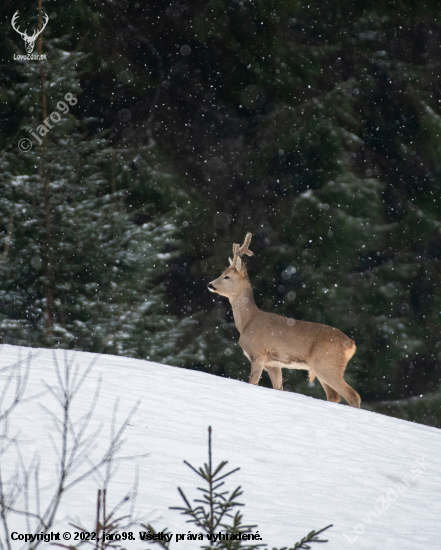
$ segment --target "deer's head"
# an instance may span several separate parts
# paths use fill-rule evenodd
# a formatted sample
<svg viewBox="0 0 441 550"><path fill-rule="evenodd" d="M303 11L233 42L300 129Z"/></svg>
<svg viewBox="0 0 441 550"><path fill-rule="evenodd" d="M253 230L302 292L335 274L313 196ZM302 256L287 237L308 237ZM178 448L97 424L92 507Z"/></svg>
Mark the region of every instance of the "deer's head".
<svg viewBox="0 0 441 550"><path fill-rule="evenodd" d="M233 244L233 259L229 258L230 266L223 272L221 276L208 284L208 288L210 291L226 297L232 299L239 294L244 285L249 284L248 276L245 263L243 262L242 257L245 254L249 256L253 256L253 252L248 249L252 235L251 233L247 233L244 243L241 247L237 244Z"/></svg>
<svg viewBox="0 0 441 550"><path fill-rule="evenodd" d="M21 32L17 26L16 27L16 23L18 16L18 9L13 16L11 23L12 27L21 35L25 43L26 52L29 54L32 53L38 36L42 33L46 26L48 22L49 18L46 13L44 16L44 20L42 28L38 32L38 30L34 31L33 36L28 36L26 32Z"/></svg>

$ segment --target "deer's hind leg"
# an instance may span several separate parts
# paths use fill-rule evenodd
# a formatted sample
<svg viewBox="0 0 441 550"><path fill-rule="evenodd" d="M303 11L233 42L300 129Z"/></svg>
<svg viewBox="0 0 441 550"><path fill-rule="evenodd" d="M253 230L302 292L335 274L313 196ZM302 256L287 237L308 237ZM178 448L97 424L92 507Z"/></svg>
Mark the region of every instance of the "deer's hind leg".
<svg viewBox="0 0 441 550"><path fill-rule="evenodd" d="M349 405L356 408L360 407L361 400L359 394L348 385L343 378L344 371L348 361L345 355L339 356L337 353L332 359L328 356L320 357L316 357L313 367L328 396L328 394L325 385L329 386L335 392L343 397Z"/></svg>
<svg viewBox="0 0 441 550"><path fill-rule="evenodd" d="M358 393L349 385L345 382L343 378L337 383L339 384L334 384L334 389L338 390L341 395L342 395L349 405L356 408L360 408L361 399Z"/></svg>
<svg viewBox="0 0 441 550"><path fill-rule="evenodd" d="M317 372L317 375L321 383L325 382L329 386L337 393L341 395L347 402L351 406L356 408L360 408L361 399L358 393L350 386L346 383L342 376L332 376L325 374L321 373L320 376Z"/></svg>
<svg viewBox="0 0 441 550"><path fill-rule="evenodd" d="M318 379L320 382L322 386L325 391L327 398L327 400L332 402L339 403L341 399L341 397L339 393L326 383L318 377Z"/></svg>
<svg viewBox="0 0 441 550"><path fill-rule="evenodd" d="M269 375L274 389L283 391L282 369L279 367L266 367L266 369Z"/></svg>

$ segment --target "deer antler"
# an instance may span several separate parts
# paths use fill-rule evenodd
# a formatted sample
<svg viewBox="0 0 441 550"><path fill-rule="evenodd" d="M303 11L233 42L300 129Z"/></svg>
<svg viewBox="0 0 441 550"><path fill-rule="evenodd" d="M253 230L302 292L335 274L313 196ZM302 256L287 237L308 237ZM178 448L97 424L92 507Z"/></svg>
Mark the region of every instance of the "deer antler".
<svg viewBox="0 0 441 550"><path fill-rule="evenodd" d="M254 255L252 251L248 249L252 237L252 233L247 233L243 244L240 248L239 244L233 244L233 259L229 258L230 265L235 266L239 271L242 265L241 258L244 254L250 256Z"/></svg>
<svg viewBox="0 0 441 550"><path fill-rule="evenodd" d="M24 38L25 36L27 39L27 35L26 32L23 32L19 31L19 27L16 26L16 23L18 16L19 11L17 10L13 16L12 21L11 19L11 24L14 29L17 32Z"/></svg>
<svg viewBox="0 0 441 550"><path fill-rule="evenodd" d="M44 14L44 19L45 19L41 29L39 30L35 30L32 37L31 38L33 39L39 36L43 31L47 25L47 24L49 20L49 16L46 14Z"/></svg>

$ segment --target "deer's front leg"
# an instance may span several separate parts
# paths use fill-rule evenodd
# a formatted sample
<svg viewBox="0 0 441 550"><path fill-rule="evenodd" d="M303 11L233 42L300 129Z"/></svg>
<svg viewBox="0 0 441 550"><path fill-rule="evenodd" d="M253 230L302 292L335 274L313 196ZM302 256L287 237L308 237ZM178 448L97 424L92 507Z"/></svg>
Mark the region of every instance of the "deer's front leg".
<svg viewBox="0 0 441 550"><path fill-rule="evenodd" d="M264 362L263 358L258 358L254 360L253 360L251 364L251 372L250 376L249 383L256 385L258 385L264 366Z"/></svg>
<svg viewBox="0 0 441 550"><path fill-rule="evenodd" d="M272 384L274 389L283 391L282 369L278 367L267 367L266 369L269 374Z"/></svg>

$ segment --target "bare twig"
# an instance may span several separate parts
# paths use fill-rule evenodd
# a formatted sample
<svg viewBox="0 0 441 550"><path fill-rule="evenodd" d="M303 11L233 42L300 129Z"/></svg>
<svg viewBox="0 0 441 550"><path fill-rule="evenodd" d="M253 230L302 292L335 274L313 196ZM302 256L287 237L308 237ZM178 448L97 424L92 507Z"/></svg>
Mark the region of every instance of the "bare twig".
<svg viewBox="0 0 441 550"><path fill-rule="evenodd" d="M107 447L98 459L94 461L90 458L102 426L90 431L90 424L98 401L102 378L98 379L95 391L87 412L77 420L73 420L74 407L75 401L93 367L99 359L99 355L82 371L74 364L75 356L64 352L64 365L60 364L57 356L54 350L53 357L55 381L52 385L45 384L46 391L59 410L58 414L49 406L41 406L51 419L54 427L54 435L51 439L58 465L58 473L56 487L49 503L42 507L39 492L39 459L36 455L27 468L22 458L17 436L9 438L1 437L0 456L11 451L13 445L18 456L16 473L5 482L0 467L0 525L5 535L5 543L0 543L0 550L11 550L8 523L7 518L9 514L24 516L27 532L45 535L54 523L60 503L66 492L92 475L97 474L102 478L104 487L101 498L101 510L104 515L100 518L108 528L116 524L119 529L122 521L132 517L134 499L136 498L136 486L127 493L122 500L108 513L105 509L105 496L107 488L115 470L116 463L121 460L134 460L137 456L117 457L124 441L124 433L139 405L139 401L118 427L117 425L118 402L115 403L112 419L110 439ZM18 361L7 377L6 382L0 393L0 428L3 436L7 435L9 420L18 404L26 400L23 396L28 378L32 355L29 353L26 369L22 373L22 360ZM116 514L123 504L132 501L131 515L116 518ZM41 544L43 536L28 544L28 550L34 550ZM32 479L35 493L31 511L29 493ZM16 506L19 497L25 501L22 507ZM11 393L7 406L3 405Z"/></svg>

